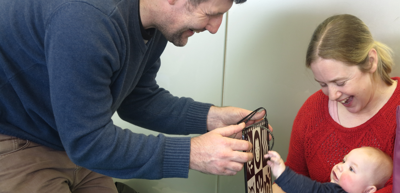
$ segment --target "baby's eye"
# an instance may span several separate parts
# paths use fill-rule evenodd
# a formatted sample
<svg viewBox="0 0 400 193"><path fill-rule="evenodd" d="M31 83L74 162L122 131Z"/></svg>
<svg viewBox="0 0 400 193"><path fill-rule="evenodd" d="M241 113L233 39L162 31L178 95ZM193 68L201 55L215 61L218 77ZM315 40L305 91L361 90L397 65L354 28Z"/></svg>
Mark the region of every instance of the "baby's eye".
<svg viewBox="0 0 400 193"><path fill-rule="evenodd" d="M349 169L351 172L355 172L351 166Z"/></svg>
<svg viewBox="0 0 400 193"><path fill-rule="evenodd" d="M328 86L324 83L319 83L321 87L325 87Z"/></svg>

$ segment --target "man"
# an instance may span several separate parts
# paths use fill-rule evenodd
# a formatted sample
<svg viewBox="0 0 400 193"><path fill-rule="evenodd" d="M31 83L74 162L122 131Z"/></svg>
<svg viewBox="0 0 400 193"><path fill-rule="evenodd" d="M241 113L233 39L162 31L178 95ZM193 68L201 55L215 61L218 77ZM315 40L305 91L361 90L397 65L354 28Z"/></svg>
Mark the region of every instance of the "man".
<svg viewBox="0 0 400 193"><path fill-rule="evenodd" d="M243 163L253 158L251 154L243 152L252 148L247 141L229 138L244 129L244 124L234 125L239 120L251 111L232 107L222 108L203 103L196 102L189 98L177 98L157 85L155 78L160 65L160 57L168 41L183 47L194 33L207 30L216 34L224 14L233 4L232 0L210 0L206 1L184 0L130 0L84 0L80 1L64 0L2 0L0 6L0 104L0 192L116 192L115 187L110 177L155 179L173 177L187 177L189 168L206 173L221 175L233 175L242 169ZM116 111L124 120L145 128L164 133L177 134L206 133L194 138L185 137L147 136L122 129L114 125L111 118ZM253 121L261 118L264 113L257 113Z"/></svg>

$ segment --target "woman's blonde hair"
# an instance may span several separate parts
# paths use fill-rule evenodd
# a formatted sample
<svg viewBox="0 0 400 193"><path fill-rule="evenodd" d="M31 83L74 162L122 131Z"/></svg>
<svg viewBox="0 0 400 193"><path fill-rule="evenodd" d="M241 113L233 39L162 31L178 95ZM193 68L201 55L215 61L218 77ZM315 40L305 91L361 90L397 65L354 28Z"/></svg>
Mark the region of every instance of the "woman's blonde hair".
<svg viewBox="0 0 400 193"><path fill-rule="evenodd" d="M361 71L366 72L372 67L369 62L368 58L370 49L375 49L378 56L378 64L376 72L383 81L388 85L392 85L392 81L389 75L394 64L392 56L392 50L384 44L374 40L367 26L358 18L352 15L346 14L336 15L328 18L317 27L313 34L307 50L306 59L306 66L310 67L312 62L313 62L319 58L337 60L345 63L349 65L357 65Z"/></svg>

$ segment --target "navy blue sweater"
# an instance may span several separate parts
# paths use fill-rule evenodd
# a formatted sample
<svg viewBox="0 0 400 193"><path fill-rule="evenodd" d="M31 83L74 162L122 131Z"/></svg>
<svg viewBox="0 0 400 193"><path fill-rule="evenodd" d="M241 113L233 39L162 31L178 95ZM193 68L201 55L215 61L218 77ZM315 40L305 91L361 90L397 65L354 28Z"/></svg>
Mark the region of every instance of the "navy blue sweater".
<svg viewBox="0 0 400 193"><path fill-rule="evenodd" d="M119 178L143 178L156 179L168 177L187 177L189 168L190 137L147 136L133 133L129 130L115 126L111 118L116 111L122 119L142 127L168 134L206 133L206 117L211 104L198 103L189 98L177 98L157 85L155 78L160 66L160 57L168 41L158 30L146 45L139 31L138 0L1 0L0 8L0 133L30 140L57 150L65 150L73 162L96 172Z"/></svg>
<svg viewBox="0 0 400 193"><path fill-rule="evenodd" d="M322 183L312 180L309 178L305 176L296 173L288 167L286 167L285 171L280 175L278 179L275 180L275 183L280 186L284 192L289 193L346 193L338 184L332 183Z"/></svg>

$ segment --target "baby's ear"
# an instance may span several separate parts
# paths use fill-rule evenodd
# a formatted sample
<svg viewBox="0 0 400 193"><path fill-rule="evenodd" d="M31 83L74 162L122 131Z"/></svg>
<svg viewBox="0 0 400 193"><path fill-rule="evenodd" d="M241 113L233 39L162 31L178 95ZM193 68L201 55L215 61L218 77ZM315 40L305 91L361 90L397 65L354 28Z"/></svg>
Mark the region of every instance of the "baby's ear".
<svg viewBox="0 0 400 193"><path fill-rule="evenodd" d="M377 191L377 190L376 186L369 186L366 188L365 189L363 192L364 193L373 193Z"/></svg>

